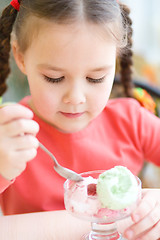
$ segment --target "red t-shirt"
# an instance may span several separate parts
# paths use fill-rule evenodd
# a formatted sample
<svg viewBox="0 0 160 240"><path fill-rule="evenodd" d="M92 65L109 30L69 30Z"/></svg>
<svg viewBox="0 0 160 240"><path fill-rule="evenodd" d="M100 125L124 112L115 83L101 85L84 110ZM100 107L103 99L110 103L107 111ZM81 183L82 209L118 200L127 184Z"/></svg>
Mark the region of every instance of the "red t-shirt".
<svg viewBox="0 0 160 240"><path fill-rule="evenodd" d="M38 122L40 126L40 130L37 137L56 157L60 164L79 173L99 169L108 169L116 165L123 165L130 169L134 174L138 174L143 165L144 159L160 165L160 119L141 107L137 101L133 99L122 98L122 99L109 100L106 107L103 112L84 129L76 133L66 134L59 131L35 115L34 120ZM4 214L17 214L30 212L56 210L64 209L63 196L63 184L65 180L54 171L52 159L44 152L39 148L37 155L32 161L28 162L26 169L21 175L16 178L14 182L10 182L1 177L0 180L0 188L1 192L0 199L1 206ZM20 103L29 108L28 103L29 97L25 97Z"/></svg>

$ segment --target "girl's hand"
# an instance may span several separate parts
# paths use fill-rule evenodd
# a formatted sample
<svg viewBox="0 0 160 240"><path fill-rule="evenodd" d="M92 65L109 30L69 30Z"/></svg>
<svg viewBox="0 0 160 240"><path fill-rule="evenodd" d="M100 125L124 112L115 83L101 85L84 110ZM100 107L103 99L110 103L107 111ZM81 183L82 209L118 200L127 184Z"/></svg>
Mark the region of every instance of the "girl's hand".
<svg viewBox="0 0 160 240"><path fill-rule="evenodd" d="M38 141L35 136L39 130L39 126L36 122L32 120L33 115L32 111L25 107L18 104L12 104L7 106L0 108L0 174L7 179L11 180L16 177L22 173L26 167L27 162L34 158L36 156L37 152L38 145Z"/></svg>
<svg viewBox="0 0 160 240"><path fill-rule="evenodd" d="M129 228L125 229L124 233L124 237L125 237L130 240L132 239L137 240L156 240L160 239L160 189L143 189L142 192L142 199L139 205L136 210L132 213L131 217L132 219L132 223Z"/></svg>

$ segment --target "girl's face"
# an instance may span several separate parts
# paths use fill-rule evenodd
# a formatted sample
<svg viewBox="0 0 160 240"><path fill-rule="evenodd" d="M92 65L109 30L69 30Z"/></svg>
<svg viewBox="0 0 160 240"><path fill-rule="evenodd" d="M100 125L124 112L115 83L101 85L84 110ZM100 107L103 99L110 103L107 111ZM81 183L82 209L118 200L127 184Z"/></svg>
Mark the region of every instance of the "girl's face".
<svg viewBox="0 0 160 240"><path fill-rule="evenodd" d="M47 25L41 29L38 35L33 41L23 56L24 70L23 72L27 75L32 98L31 103L33 110L44 120L49 123L62 132L71 133L76 132L84 128L96 117L100 114L106 105L111 91L115 72L116 46L109 36L106 35L100 27L88 24L63 25L50 23L47 22Z"/></svg>

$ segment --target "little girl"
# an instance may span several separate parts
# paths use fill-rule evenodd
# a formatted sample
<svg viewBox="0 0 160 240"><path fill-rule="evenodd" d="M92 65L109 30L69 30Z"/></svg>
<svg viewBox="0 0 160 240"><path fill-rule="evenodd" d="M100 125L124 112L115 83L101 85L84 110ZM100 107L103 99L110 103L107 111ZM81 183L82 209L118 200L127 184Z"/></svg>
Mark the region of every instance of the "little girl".
<svg viewBox="0 0 160 240"><path fill-rule="evenodd" d="M99 169L108 169L117 165L127 166L136 176L143 167L144 159L160 166L160 149L159 145L160 139L160 120L139 105L137 101L130 98L108 100L114 79L116 60L118 56L121 67L121 77L127 97L132 97L131 84L131 74L132 58L131 43L132 31L128 8L115 0L21 0L23 1L13 0L9 6L4 9L0 22L0 96L6 91L6 79L10 71L9 66L9 54L11 45L15 60L19 68L27 77L30 89L31 95L21 100L19 104L11 104L0 108L0 201L2 210L4 215L9 215L29 213L28 224L35 212L52 211L59 213L64 209L63 196L63 184L65 180L54 171L52 160L38 146L39 140L55 155L60 164L79 173ZM160 189L153 190L147 189L143 191L141 203L132 215L132 224L124 229L124 236L128 239L155 240L160 238ZM58 234L56 239L72 239L66 236L61 238L62 232L55 226L62 222L58 221L52 228L53 234ZM74 239L80 239L76 235Z"/></svg>

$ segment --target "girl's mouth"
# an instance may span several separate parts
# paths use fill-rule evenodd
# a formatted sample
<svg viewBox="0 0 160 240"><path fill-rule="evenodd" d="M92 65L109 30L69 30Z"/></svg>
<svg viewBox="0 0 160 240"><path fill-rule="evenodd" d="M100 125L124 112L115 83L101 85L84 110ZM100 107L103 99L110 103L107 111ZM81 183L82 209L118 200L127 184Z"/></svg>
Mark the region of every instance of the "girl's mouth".
<svg viewBox="0 0 160 240"><path fill-rule="evenodd" d="M77 113L72 113L60 112L61 114L68 118L77 118L83 115L84 113L85 112Z"/></svg>

